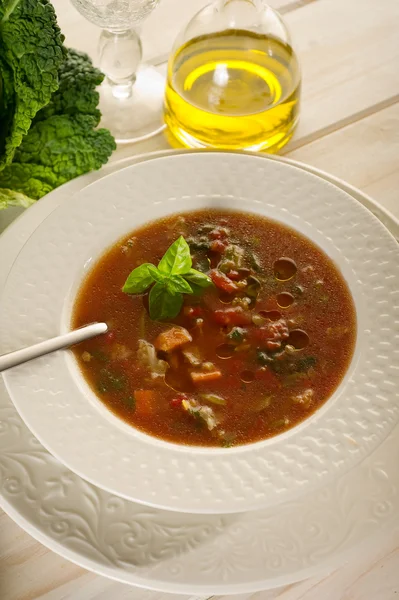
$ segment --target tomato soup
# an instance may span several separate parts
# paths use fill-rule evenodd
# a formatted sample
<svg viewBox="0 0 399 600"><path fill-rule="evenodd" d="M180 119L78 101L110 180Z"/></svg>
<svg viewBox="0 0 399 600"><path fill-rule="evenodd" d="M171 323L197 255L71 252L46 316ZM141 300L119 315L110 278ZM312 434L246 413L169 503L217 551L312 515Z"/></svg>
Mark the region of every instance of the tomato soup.
<svg viewBox="0 0 399 600"><path fill-rule="evenodd" d="M308 417L333 394L348 368L353 354L356 336L356 315L353 300L343 276L330 258L309 239L280 223L252 214L214 210L180 214L149 223L115 244L97 263L82 284L73 310L72 327L78 327L96 321L105 321L109 327L108 333L80 344L73 350L84 377L101 401L115 414L143 432L179 444L226 447L259 441L288 430Z"/></svg>

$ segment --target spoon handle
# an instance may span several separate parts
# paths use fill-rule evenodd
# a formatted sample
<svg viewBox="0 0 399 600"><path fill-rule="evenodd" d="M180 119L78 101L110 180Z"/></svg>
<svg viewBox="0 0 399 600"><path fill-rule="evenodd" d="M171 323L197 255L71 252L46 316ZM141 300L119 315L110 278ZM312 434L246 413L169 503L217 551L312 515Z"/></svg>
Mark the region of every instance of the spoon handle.
<svg viewBox="0 0 399 600"><path fill-rule="evenodd" d="M108 328L106 323L94 323L92 324L38 343L34 345L0 356L0 372L1 372L47 354L66 348L106 332Z"/></svg>

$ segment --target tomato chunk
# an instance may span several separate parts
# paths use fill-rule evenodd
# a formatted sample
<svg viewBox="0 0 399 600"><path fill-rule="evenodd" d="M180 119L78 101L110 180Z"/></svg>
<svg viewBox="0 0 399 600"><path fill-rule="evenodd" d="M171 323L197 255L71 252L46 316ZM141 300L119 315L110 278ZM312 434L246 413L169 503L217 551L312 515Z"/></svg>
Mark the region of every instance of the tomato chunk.
<svg viewBox="0 0 399 600"><path fill-rule="evenodd" d="M170 400L170 406L173 408L180 408L182 405L183 400L187 399L187 395L185 394L179 394L174 397L174 398Z"/></svg>
<svg viewBox="0 0 399 600"><path fill-rule="evenodd" d="M211 243L210 248L211 250L216 253L221 254L224 252L228 245L229 244L225 241L219 240L215 240Z"/></svg>
<svg viewBox="0 0 399 600"><path fill-rule="evenodd" d="M278 350L281 346L283 341L288 339L289 335L289 330L285 319L279 319L278 321L270 322L259 328L253 329L251 335L252 339L259 343L262 343L268 350Z"/></svg>
<svg viewBox="0 0 399 600"><path fill-rule="evenodd" d="M222 227L218 227L214 229L209 233L209 238L215 240L224 239L228 237L228 231L226 228Z"/></svg>
<svg viewBox="0 0 399 600"><path fill-rule="evenodd" d="M233 293L239 291L239 287L226 275L217 269L214 269L210 271L210 276L213 282L216 286L223 291L229 293Z"/></svg>
<svg viewBox="0 0 399 600"><path fill-rule="evenodd" d="M214 311L213 316L216 322L222 325L248 325L252 323L251 313L244 311L242 307L231 307L226 309Z"/></svg>
<svg viewBox="0 0 399 600"><path fill-rule="evenodd" d="M227 274L227 277L232 280L235 281L242 279L242 277L238 271L234 270L230 270Z"/></svg>
<svg viewBox="0 0 399 600"><path fill-rule="evenodd" d="M189 317L192 318L196 318L202 316L203 312L202 308L198 306L185 306L183 311L184 315Z"/></svg>

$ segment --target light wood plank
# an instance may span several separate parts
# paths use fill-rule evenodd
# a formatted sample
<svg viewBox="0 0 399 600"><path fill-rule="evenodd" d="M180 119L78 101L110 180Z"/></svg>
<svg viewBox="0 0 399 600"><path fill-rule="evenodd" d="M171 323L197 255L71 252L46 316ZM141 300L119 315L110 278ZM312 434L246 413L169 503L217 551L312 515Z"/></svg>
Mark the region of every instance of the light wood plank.
<svg viewBox="0 0 399 600"><path fill-rule="evenodd" d="M291 28L303 69L303 96L300 125L290 148L301 145L303 140L307 142L315 138L327 128L360 112L366 110L396 95L399 89L399 46L397 33L399 26L399 3L395 0L386 0L379 2L372 0L364 0L360 2L344 0L323 0L286 15L286 20Z"/></svg>
<svg viewBox="0 0 399 600"><path fill-rule="evenodd" d="M4 512L0 511L0 600L58 600L62 599L77 600L190 600L187 596L168 595L165 599L165 594L136 589L128 585L113 581L84 570L47 549L18 527Z"/></svg>
<svg viewBox="0 0 399 600"><path fill-rule="evenodd" d="M120 600L190 600L186 597L137 590L126 585L103 578L73 565L46 549L21 530L16 534L16 526L4 515L0 520L1 541L0 556L0 597L6 600L103 600L115 599ZM387 535L383 543L379 543L366 560L363 555L323 578L314 578L278 589L250 594L216 597L212 600L394 600L399 592L398 566L399 562L399 528Z"/></svg>
<svg viewBox="0 0 399 600"><path fill-rule="evenodd" d="M296 150L290 151L288 146L285 156L308 164L337 176L366 192L398 217L399 212L399 102L391 106L372 114L320 138ZM138 153L143 153L170 148L165 136L159 136L155 139L146 141L135 148ZM126 146L121 146L114 155L116 159L122 159L132 155L132 147Z"/></svg>
<svg viewBox="0 0 399 600"><path fill-rule="evenodd" d="M370 551L368 559L360 558L354 560L323 578L312 578L300 583L273 590L236 596L215 597L211 600L394 600L399 594L399 579L397 570L399 562L399 529L386 535L384 545L376 546L375 551Z"/></svg>
<svg viewBox="0 0 399 600"><path fill-rule="evenodd" d="M329 172L347 181L370 195L398 217L399 211L399 103L378 112L292 152L285 154L290 158L296 159Z"/></svg>

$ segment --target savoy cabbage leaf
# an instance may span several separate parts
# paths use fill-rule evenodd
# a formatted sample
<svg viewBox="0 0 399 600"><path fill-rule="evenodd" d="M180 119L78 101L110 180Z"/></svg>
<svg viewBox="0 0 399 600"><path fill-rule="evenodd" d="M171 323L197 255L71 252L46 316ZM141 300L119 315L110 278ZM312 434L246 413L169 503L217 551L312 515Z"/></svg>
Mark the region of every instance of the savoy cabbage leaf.
<svg viewBox="0 0 399 600"><path fill-rule="evenodd" d="M57 176L54 173L51 168L38 164L23 164L14 162L7 166L0 173L0 189L4 189L13 190L18 193L27 196L33 200L37 200L54 189L58 184ZM3 205L0 204L0 208L6 208L5 200L7 196L3 196Z"/></svg>
<svg viewBox="0 0 399 600"><path fill-rule="evenodd" d="M0 210L6 208L13 206L17 206L25 208L29 207L35 200L19 192L13 190L0 188Z"/></svg>
<svg viewBox="0 0 399 600"><path fill-rule="evenodd" d="M67 49L66 59L59 69L59 88L52 96L50 101L45 107L40 110L36 116L35 121L43 120L54 115L66 114L70 115L81 114L88 114L95 117L98 125L101 115L97 107L99 100L99 95L95 88L101 84L104 78L103 73L94 67L88 55L73 49Z"/></svg>
<svg viewBox="0 0 399 600"><path fill-rule="evenodd" d="M0 172L0 188L10 188L33 198L38 199L56 187L80 175L99 168L106 162L116 146L115 141L107 129L94 129L98 119L91 115L77 114L73 116L67 115L55 115L45 120L35 123L24 138L20 147L16 150L13 163Z"/></svg>
<svg viewBox="0 0 399 600"><path fill-rule="evenodd" d="M87 54L63 47L63 37L58 27L53 7L48 0L0 0L0 209L18 205L25 207L67 181L102 166L116 147L114 139L106 129L96 129L102 115L98 109L99 95L95 88L103 81L103 74L95 68Z"/></svg>
<svg viewBox="0 0 399 600"><path fill-rule="evenodd" d="M58 89L58 71L64 59L63 37L57 24L54 10L49 0L0 0L0 170L12 161L15 150L20 144L24 135L28 132L32 121L39 110L49 102L52 94Z"/></svg>

